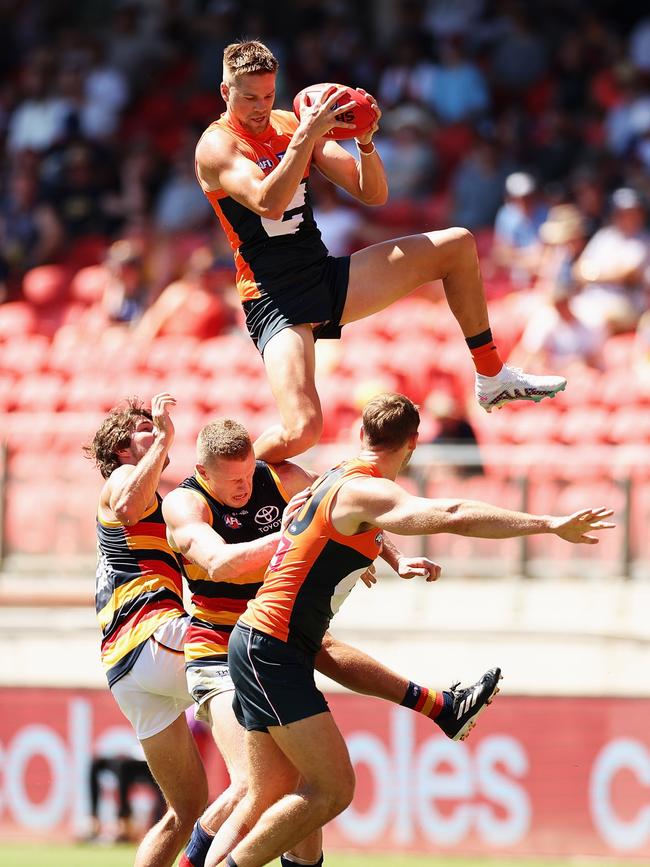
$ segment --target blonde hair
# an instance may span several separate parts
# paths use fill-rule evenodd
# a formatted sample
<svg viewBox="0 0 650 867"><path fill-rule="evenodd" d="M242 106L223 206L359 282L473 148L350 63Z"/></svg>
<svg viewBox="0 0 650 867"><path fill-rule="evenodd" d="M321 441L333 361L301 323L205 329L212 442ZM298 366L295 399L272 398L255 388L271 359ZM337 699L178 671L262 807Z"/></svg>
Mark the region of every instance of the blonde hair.
<svg viewBox="0 0 650 867"><path fill-rule="evenodd" d="M418 409L412 401L404 395L395 393L381 393L368 402L363 411L362 418L364 437L367 444L372 447L393 450L399 448L412 436L417 433L420 422L420 417Z"/></svg>
<svg viewBox="0 0 650 867"><path fill-rule="evenodd" d="M246 74L276 73L279 65L278 61L269 49L262 42L243 40L229 45L224 49L223 62L223 81L231 85L239 77Z"/></svg>
<svg viewBox="0 0 650 867"><path fill-rule="evenodd" d="M249 435L244 426L233 420L228 418L217 420L206 425L199 432L196 445L197 455L197 464L208 467L215 459L221 458L232 459L242 459L248 456L252 449L252 443Z"/></svg>

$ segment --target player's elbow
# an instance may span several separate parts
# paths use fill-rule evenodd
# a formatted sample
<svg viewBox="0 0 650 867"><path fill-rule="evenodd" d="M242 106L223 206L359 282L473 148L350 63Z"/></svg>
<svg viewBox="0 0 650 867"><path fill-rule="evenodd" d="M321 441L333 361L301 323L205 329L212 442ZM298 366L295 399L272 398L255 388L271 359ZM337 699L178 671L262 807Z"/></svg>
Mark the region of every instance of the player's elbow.
<svg viewBox="0 0 650 867"><path fill-rule="evenodd" d="M382 206L386 204L388 200L388 190L386 189L371 197L367 197L362 199L363 204L368 206L377 207Z"/></svg>

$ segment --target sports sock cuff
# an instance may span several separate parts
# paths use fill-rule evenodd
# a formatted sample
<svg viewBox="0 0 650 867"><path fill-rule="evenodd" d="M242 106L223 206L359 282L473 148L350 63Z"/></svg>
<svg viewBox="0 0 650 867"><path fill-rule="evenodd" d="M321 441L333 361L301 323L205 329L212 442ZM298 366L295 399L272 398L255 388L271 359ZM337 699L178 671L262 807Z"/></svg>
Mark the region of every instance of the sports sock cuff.
<svg viewBox="0 0 650 867"><path fill-rule="evenodd" d="M292 855L291 853L286 853L281 856L281 863L282 867L296 867L296 865L300 865L300 867L322 867L324 860L324 856L322 851L320 857L316 862L310 862Z"/></svg>
<svg viewBox="0 0 650 867"><path fill-rule="evenodd" d="M186 848L185 853L193 867L204 867L205 859L214 837L211 833L206 830L200 823L198 819L195 824L189 841Z"/></svg>
<svg viewBox="0 0 650 867"><path fill-rule="evenodd" d="M432 719L436 718L444 706L444 700L443 693L435 690L430 690L413 682L409 682L406 694L401 704Z"/></svg>
<svg viewBox="0 0 650 867"><path fill-rule="evenodd" d="M479 348L493 342L493 337L490 327L484 331L476 335L474 335L465 339L467 345L470 350Z"/></svg>

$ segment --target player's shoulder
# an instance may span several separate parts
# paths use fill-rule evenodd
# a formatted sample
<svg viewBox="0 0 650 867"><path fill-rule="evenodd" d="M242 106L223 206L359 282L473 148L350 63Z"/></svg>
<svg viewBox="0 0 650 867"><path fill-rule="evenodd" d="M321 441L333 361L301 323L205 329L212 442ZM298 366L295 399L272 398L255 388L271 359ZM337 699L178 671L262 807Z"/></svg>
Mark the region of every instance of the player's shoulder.
<svg viewBox="0 0 650 867"><path fill-rule="evenodd" d="M279 487L283 488L287 499L289 499L304 488L309 487L316 477L315 473L304 469L298 465L290 461L283 461L276 464L266 464L270 473L279 482Z"/></svg>
<svg viewBox="0 0 650 867"><path fill-rule="evenodd" d="M182 484L171 490L164 498L162 506L165 519L174 519L178 520L184 517L195 517L201 515L210 511L207 499L200 490L194 488L186 487Z"/></svg>

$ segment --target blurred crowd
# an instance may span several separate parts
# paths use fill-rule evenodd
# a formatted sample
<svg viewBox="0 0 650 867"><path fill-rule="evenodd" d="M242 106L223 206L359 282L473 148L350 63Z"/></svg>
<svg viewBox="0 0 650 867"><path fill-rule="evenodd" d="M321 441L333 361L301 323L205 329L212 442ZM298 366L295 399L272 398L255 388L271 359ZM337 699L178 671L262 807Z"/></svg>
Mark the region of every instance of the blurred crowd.
<svg viewBox="0 0 650 867"><path fill-rule="evenodd" d="M647 207L650 200L650 15L640 3L614 4L600 0L396 0L382 4L313 0L236 3L231 0L83 0L71 5L48 0L6 0L0 6L0 129L5 151L0 192L0 339L29 319L29 329L51 336L62 327L96 341L117 328L145 339L178 332L201 338L242 328L229 250L194 176L193 150L202 129L224 109L218 91L223 46L244 35L265 40L281 61L277 107L289 107L294 94L307 84L330 80L363 87L375 94L384 113L376 142L389 175L391 202L379 210L357 208L323 179L314 179L315 211L331 254L342 255L373 241L407 231L461 224L476 233L489 295L534 291L535 313L514 351L525 365L533 356L550 369L565 369L568 358L598 368L602 343L609 335L639 330L639 344L649 343L650 242Z"/></svg>

